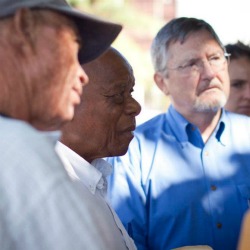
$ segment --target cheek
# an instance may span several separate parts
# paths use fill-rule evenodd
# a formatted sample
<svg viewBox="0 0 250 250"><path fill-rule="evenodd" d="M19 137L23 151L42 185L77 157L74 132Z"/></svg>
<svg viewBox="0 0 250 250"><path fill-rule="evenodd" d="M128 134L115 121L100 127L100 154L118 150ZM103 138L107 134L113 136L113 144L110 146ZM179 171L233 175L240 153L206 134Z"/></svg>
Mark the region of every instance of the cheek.
<svg viewBox="0 0 250 250"><path fill-rule="evenodd" d="M64 105L69 104L75 99L78 95L74 89L74 87L80 89L81 86L80 85L75 87L74 84L76 84L76 71L74 70L68 71L64 70L65 73L65 71L68 73L64 74L58 75L57 81L58 85L55 91L55 95L56 95L58 100L61 100L58 102L63 102L60 104L64 103Z"/></svg>
<svg viewBox="0 0 250 250"><path fill-rule="evenodd" d="M183 105L187 105L187 103L193 102L193 100L197 98L197 93L199 93L199 79L192 79L194 80L188 79L183 79L183 82L180 83L176 89L174 98L176 102L183 103L185 104Z"/></svg>
<svg viewBox="0 0 250 250"><path fill-rule="evenodd" d="M239 102L244 94L244 89L240 89L240 90L232 88L231 87L230 94L230 99L234 100L238 102Z"/></svg>
<svg viewBox="0 0 250 250"><path fill-rule="evenodd" d="M107 123L104 131L106 131L106 133L109 143L113 145L112 147L114 147L114 145L119 145L121 140L121 132L119 130L119 123L116 118L115 120L113 117L110 117L110 119L106 120L106 124Z"/></svg>
<svg viewBox="0 0 250 250"><path fill-rule="evenodd" d="M200 77L196 76L198 77L181 77L177 78L177 81L174 81L172 84L172 88L176 89L178 92L179 93L186 94L195 92L199 85L200 79L201 81ZM182 90L185 89L185 91Z"/></svg>
<svg viewBox="0 0 250 250"><path fill-rule="evenodd" d="M51 116L52 117L61 119L67 121L72 119L74 114L74 107L71 100L70 96L70 92L69 88L65 85L61 84L62 85L57 85L55 88L51 89L51 92L50 97L52 98L47 98L47 107L49 107L48 112L50 112Z"/></svg>
<svg viewBox="0 0 250 250"><path fill-rule="evenodd" d="M230 89L230 85L228 84L223 87L224 91L225 94L228 99L231 94L230 91L231 93Z"/></svg>
<svg viewBox="0 0 250 250"><path fill-rule="evenodd" d="M222 84L223 84L224 88L225 89L229 91L230 87L230 78L228 73L226 70L226 73L225 71L223 75L222 73L222 75L218 77Z"/></svg>
<svg viewBox="0 0 250 250"><path fill-rule="evenodd" d="M231 88L230 91L230 93L227 104L226 103L226 108L230 109L232 111L237 111L235 110L240 102L241 98L242 100L241 96L237 90L233 88Z"/></svg>

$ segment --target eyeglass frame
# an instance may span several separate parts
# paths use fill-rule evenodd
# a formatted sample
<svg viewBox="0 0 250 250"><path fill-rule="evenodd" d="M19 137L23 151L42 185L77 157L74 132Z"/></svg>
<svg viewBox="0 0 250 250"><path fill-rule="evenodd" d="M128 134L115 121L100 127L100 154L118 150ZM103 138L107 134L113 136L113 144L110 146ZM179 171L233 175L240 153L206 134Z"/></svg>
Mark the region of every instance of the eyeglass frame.
<svg viewBox="0 0 250 250"><path fill-rule="evenodd" d="M201 73L201 72L204 68L204 60L202 60L197 58L189 60L190 61L185 64L178 66L174 68L168 67L167 67L162 71L171 70L175 70L181 72L181 74L186 75L191 75L194 73ZM207 59L206 60L213 69L214 70L216 70L215 65L212 63L211 65L211 58L214 58L216 55L221 54L220 56L224 59L221 63L221 65L217 65L217 71L215 72L218 72L224 68L219 69L219 67L222 67L226 61L228 66L230 62L230 58L231 54L225 51L222 53L218 52ZM184 70L189 70L186 72L184 72ZM196 68L193 67L197 66L196 67Z"/></svg>

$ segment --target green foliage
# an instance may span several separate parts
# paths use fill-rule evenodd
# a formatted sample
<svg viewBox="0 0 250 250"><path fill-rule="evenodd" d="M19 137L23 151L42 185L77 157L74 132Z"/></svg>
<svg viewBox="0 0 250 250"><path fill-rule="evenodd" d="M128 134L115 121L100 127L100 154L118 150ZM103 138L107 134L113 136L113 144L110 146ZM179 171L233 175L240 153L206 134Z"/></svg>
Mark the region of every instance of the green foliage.
<svg viewBox="0 0 250 250"><path fill-rule="evenodd" d="M68 1L70 5L74 7L75 7L79 6L82 2L82 0L67 0L67 3Z"/></svg>

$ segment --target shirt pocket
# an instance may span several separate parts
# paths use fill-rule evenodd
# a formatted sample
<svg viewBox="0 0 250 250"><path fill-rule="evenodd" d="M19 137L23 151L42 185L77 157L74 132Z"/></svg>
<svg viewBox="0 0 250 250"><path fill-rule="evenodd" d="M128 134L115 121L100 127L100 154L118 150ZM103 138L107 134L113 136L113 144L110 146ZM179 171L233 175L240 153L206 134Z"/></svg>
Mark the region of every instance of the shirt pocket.
<svg viewBox="0 0 250 250"><path fill-rule="evenodd" d="M250 186L248 185L242 184L244 185L239 185L237 186L242 198L247 201L247 205L250 209Z"/></svg>

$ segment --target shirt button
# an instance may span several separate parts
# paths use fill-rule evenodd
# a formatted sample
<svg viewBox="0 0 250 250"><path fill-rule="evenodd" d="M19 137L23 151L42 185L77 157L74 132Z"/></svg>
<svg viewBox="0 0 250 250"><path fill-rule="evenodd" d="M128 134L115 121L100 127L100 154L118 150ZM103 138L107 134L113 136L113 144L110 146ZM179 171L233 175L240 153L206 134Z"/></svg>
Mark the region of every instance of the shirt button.
<svg viewBox="0 0 250 250"><path fill-rule="evenodd" d="M205 156L209 156L209 152L207 150L205 153Z"/></svg>
<svg viewBox="0 0 250 250"><path fill-rule="evenodd" d="M221 229L222 228L222 224L221 223L217 223L217 225L216 225L218 229Z"/></svg>
<svg viewBox="0 0 250 250"><path fill-rule="evenodd" d="M212 191L218 190L216 189L218 188L214 185L211 185L211 187L210 187Z"/></svg>

